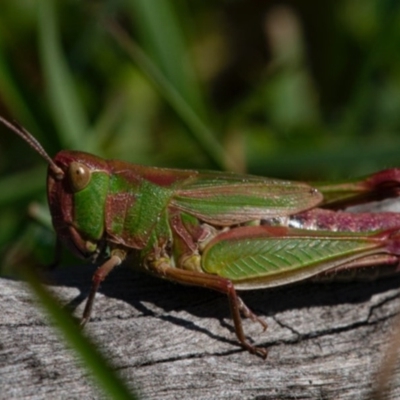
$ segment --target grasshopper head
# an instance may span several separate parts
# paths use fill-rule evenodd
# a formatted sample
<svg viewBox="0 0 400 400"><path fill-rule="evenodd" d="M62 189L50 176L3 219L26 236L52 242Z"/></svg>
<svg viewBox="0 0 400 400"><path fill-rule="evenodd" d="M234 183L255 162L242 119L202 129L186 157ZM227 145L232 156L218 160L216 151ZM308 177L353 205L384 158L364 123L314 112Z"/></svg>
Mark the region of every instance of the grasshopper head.
<svg viewBox="0 0 400 400"><path fill-rule="evenodd" d="M91 256L99 251L99 245L103 236L104 230L105 211L109 177L109 167L107 161L87 153L72 151L60 151L53 160L59 170L55 171L53 167L49 165L47 182L48 200L54 228L58 236L68 248L77 255L85 258Z"/></svg>
<svg viewBox="0 0 400 400"><path fill-rule="evenodd" d="M109 176L107 161L86 153L69 151L60 151L53 160L46 152L38 141L24 128L16 123L12 123L0 116L0 122L19 136L48 162L48 200L54 228L60 239L77 255L81 257L88 257L99 253L99 245L102 241L104 226L105 207Z"/></svg>

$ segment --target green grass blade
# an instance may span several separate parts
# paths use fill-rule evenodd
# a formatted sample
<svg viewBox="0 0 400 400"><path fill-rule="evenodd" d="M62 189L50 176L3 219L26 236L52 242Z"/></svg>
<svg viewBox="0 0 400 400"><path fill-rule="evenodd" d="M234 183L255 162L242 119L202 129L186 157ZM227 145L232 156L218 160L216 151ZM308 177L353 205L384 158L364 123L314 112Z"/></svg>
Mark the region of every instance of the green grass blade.
<svg viewBox="0 0 400 400"><path fill-rule="evenodd" d="M224 150L220 143L216 139L214 134L207 126L199 116L170 82L163 73L131 38L117 26L110 24L109 29L122 48L127 52L169 103L187 126L194 139L195 139L204 153L214 165L216 167L222 169L228 168L235 171L235 165Z"/></svg>
<svg viewBox="0 0 400 400"><path fill-rule="evenodd" d="M70 316L60 307L56 301L41 284L33 272L26 267L21 272L23 276L28 282L31 288L40 301L41 304L56 324L56 326L60 331L68 343L83 361L85 365L93 376L97 384L110 398L115 399L127 400L131 399L134 400L138 398L123 382L115 373L104 357L97 351L93 343L86 337L81 332L77 325Z"/></svg>
<svg viewBox="0 0 400 400"><path fill-rule="evenodd" d="M156 8L153 3L147 0L136 0L130 2L135 22L135 26L141 39L144 49L148 55L168 80L197 113L205 118L205 107L199 87L194 75L194 68L191 64L188 50L185 42L184 35L180 22L177 17L174 7L171 2L158 2Z"/></svg>
<svg viewBox="0 0 400 400"><path fill-rule="evenodd" d="M68 148L85 150L85 142L82 138L87 130L87 125L85 114L78 95L74 89L76 87L72 76L64 59L61 47L53 0L43 0L38 3L39 11L38 16L39 48L48 92L50 107L52 111L55 123L58 129L63 147Z"/></svg>

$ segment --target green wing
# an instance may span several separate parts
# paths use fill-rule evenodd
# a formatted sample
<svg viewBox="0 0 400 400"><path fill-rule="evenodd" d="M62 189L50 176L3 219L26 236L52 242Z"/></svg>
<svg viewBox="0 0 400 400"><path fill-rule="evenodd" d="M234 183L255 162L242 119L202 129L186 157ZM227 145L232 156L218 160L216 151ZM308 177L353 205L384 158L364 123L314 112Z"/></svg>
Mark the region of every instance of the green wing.
<svg viewBox="0 0 400 400"><path fill-rule="evenodd" d="M187 212L207 222L223 225L231 225L261 218L268 218L289 215L314 207L322 201L322 196L319 191L304 183L257 177L248 175L228 174L208 172L193 177L176 188L170 204L182 211Z"/></svg>

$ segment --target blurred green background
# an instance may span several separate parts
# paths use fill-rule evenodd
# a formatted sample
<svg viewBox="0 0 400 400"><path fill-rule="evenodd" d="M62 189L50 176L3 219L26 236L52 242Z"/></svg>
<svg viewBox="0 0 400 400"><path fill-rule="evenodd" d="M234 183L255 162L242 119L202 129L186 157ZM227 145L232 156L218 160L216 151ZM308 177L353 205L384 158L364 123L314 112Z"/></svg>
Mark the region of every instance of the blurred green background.
<svg viewBox="0 0 400 400"><path fill-rule="evenodd" d="M288 1L234 0L216 1L194 0L128 0L90 1L14 0L1 2L0 25L0 115L18 121L34 134L51 156L61 149L81 149L104 157L157 166L204 169L226 169L284 178L309 180L353 177L400 164L400 2L391 0L319 0ZM45 162L17 137L0 126L0 248L3 273L9 273L12 266L22 261L37 264L51 262L53 252L54 238L45 209Z"/></svg>

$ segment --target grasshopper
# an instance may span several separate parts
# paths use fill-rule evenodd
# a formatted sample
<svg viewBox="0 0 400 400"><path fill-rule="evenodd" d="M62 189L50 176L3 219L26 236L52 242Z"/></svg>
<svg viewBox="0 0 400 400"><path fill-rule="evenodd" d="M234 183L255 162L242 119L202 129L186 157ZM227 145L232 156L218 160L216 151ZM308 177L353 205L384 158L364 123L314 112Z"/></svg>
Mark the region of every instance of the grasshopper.
<svg viewBox="0 0 400 400"><path fill-rule="evenodd" d="M398 196L400 189L400 169L388 169L360 179L329 184L313 184L222 172L169 169L142 166L116 160L108 160L83 152L62 150L52 159L34 137L26 129L1 117L0 122L22 138L48 162L47 193L52 222L58 239L78 257L102 262L93 275L92 283L81 321L82 325L89 320L96 293L101 283L113 269L135 252L140 256L140 269L158 277L183 284L205 287L225 294L228 299L237 338L244 349L263 358L267 356L267 349L252 345L244 334L241 314L267 329L267 324L247 307L237 294L239 290L270 288L341 271L380 265L397 266L400 258L400 214L391 212L371 213L349 213L340 209L349 205Z"/></svg>

